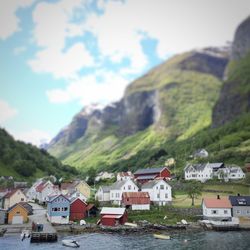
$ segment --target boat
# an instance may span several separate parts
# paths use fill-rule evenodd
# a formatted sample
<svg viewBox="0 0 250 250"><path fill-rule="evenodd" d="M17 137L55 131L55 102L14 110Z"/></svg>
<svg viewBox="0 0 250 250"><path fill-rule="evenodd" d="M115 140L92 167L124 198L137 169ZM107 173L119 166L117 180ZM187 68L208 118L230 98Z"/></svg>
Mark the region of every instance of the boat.
<svg viewBox="0 0 250 250"><path fill-rule="evenodd" d="M80 245L77 241L73 240L62 240L62 245L65 246L69 247L76 248L80 247Z"/></svg>
<svg viewBox="0 0 250 250"><path fill-rule="evenodd" d="M29 238L30 236L30 231L28 230L23 230L21 234L21 238L22 242L25 238Z"/></svg>
<svg viewBox="0 0 250 250"><path fill-rule="evenodd" d="M153 234L154 238L159 239L165 240L169 240L172 238L168 235L158 234Z"/></svg>

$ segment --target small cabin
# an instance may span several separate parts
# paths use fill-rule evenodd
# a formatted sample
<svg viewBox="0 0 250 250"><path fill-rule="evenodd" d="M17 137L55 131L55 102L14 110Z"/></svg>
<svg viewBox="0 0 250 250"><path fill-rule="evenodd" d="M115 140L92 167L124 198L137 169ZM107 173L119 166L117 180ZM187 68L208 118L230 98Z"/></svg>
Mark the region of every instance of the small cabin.
<svg viewBox="0 0 250 250"><path fill-rule="evenodd" d="M106 207L103 207L100 214L101 215L100 224L104 226L113 226L122 225L127 222L128 218L127 212L125 208Z"/></svg>
<svg viewBox="0 0 250 250"><path fill-rule="evenodd" d="M70 221L78 221L84 219L86 217L87 209L87 203L82 200L79 198L74 198L71 200L70 207Z"/></svg>

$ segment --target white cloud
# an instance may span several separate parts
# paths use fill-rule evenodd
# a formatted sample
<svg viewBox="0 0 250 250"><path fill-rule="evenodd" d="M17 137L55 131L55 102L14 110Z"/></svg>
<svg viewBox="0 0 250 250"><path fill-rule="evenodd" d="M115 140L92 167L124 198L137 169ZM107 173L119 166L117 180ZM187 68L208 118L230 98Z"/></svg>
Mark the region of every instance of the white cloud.
<svg viewBox="0 0 250 250"><path fill-rule="evenodd" d="M0 122L1 126L3 124L10 119L17 115L17 113L18 113L16 109L10 106L6 101L2 100L0 100Z"/></svg>
<svg viewBox="0 0 250 250"><path fill-rule="evenodd" d="M16 56L21 54L27 50L27 47L23 46L18 47L14 48L13 52L14 56L15 54Z"/></svg>
<svg viewBox="0 0 250 250"><path fill-rule="evenodd" d="M67 89L54 89L47 91L47 95L51 103L65 103L74 100L79 100L82 105L89 105L95 102L99 103L106 104L112 101L117 101L122 97L124 90L128 83L128 81L122 77L118 75L108 72L100 72L95 75L90 75L82 78L76 81L74 81L65 88Z"/></svg>
<svg viewBox="0 0 250 250"><path fill-rule="evenodd" d="M42 144L40 143L49 142L52 138L52 137L48 132L36 129L31 129L33 130L23 132L15 133L14 134L15 139L23 141L27 143L30 143L34 145L39 146Z"/></svg>
<svg viewBox="0 0 250 250"><path fill-rule="evenodd" d="M40 72L51 73L57 78L76 78L78 73L82 68L87 67L93 66L94 60L91 55L86 49L84 45L80 43L76 43L65 52L52 48L48 48L38 52L35 59L29 61L29 64L35 72Z"/></svg>
<svg viewBox="0 0 250 250"><path fill-rule="evenodd" d="M24 8L29 6L36 0L13 0L3 1L4 0L0 1L0 39L6 39L12 35L14 33L20 30L19 24L20 22L19 18L16 15L16 11L20 8Z"/></svg>

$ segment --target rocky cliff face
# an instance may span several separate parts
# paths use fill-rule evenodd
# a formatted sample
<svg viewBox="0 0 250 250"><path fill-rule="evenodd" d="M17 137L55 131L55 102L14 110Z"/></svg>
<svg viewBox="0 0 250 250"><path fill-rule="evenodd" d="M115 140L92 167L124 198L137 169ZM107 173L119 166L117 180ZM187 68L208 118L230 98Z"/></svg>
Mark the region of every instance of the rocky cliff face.
<svg viewBox="0 0 250 250"><path fill-rule="evenodd" d="M226 80L221 90L220 97L214 109L213 116L213 127L217 127L227 123L233 120L237 117L241 115L250 111L250 91L249 87L250 81L250 17L240 24L236 31L232 47L231 59L229 64L225 72L225 76Z"/></svg>

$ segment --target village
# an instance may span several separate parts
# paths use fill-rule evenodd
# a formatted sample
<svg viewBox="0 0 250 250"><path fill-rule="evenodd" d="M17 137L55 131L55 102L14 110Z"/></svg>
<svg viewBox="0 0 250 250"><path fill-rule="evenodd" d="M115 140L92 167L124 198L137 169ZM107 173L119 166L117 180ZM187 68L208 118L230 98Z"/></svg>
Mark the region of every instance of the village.
<svg viewBox="0 0 250 250"><path fill-rule="evenodd" d="M229 230L243 228L250 228L250 198L249 191L250 187L242 183L246 175L240 167L227 165L223 163L208 163L187 164L183 172L183 179L178 181L171 173L171 166L164 166L156 168L145 168L139 169L133 173L129 171L115 173L99 172L95 178L95 186L89 186L86 180L77 179L66 182L62 179L58 180L53 176L37 179L29 188L26 182L14 182L13 188L2 188L0 194L0 226L2 234L6 231L19 225L21 229L31 227L34 232L45 232L56 234L55 226L60 231L60 225L65 226L70 225L71 230L73 225L78 225L84 229L88 225L92 224L100 228L130 226L134 227L147 223L153 226L158 225L165 226L170 225L176 229L193 225L208 229L220 229ZM220 187L235 187L235 190L214 190L216 185ZM191 189L179 189L184 185L191 187ZM1 179L13 179L13 177L2 176ZM250 170L248 165L245 169L246 172ZM208 185L209 181L213 185Z"/></svg>

